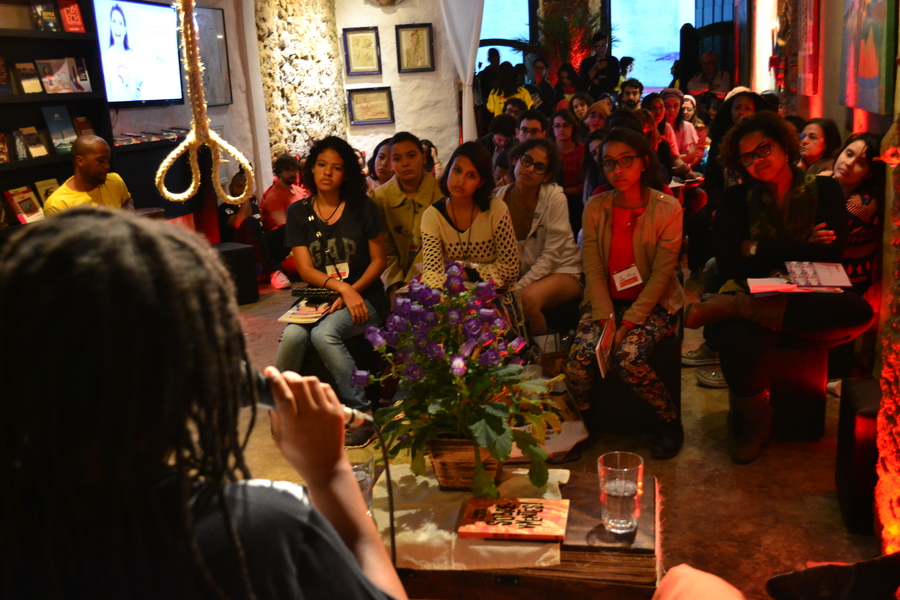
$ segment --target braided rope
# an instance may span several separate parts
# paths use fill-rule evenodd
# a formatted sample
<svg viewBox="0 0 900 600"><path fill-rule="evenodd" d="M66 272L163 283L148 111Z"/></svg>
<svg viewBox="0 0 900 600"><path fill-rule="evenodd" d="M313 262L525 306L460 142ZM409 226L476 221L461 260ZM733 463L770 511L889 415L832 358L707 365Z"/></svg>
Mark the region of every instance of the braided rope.
<svg viewBox="0 0 900 600"><path fill-rule="evenodd" d="M188 92L192 113L191 129L181 144L167 156L160 166L156 174L156 186L161 195L168 200L182 202L194 196L199 188L201 178L197 158L198 149L204 145L209 146L212 156L212 180L216 195L225 202L232 204L240 204L253 194L254 176L251 165L243 155L209 128L205 96L202 84L202 73L204 68L199 53L194 16L194 0L177 0L182 39L182 57L188 80ZM237 197L230 196L222 187L218 177L222 154L220 148L235 158L242 167L247 177L247 184L243 193ZM169 169L180 156L188 151L192 176L191 185L185 192L178 194L170 192L165 186L165 177Z"/></svg>

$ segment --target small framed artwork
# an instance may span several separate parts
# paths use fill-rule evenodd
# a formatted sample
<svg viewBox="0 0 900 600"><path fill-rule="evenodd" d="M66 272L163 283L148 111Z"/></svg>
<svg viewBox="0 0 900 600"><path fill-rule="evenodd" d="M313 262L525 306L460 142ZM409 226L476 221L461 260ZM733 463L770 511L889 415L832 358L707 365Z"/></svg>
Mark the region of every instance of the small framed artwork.
<svg viewBox="0 0 900 600"><path fill-rule="evenodd" d="M224 14L224 10L219 8L196 6L195 16L199 38L200 57L204 67L202 75L202 81L208 106L229 105L233 103Z"/></svg>
<svg viewBox="0 0 900 600"><path fill-rule="evenodd" d="M361 27L359 28L343 28L343 41L347 76L378 75L382 73L378 27Z"/></svg>
<svg viewBox="0 0 900 600"><path fill-rule="evenodd" d="M351 125L385 124L394 123L394 112L390 87L382 87L378 88L368 88L352 89L348 91L348 103Z"/></svg>
<svg viewBox="0 0 900 600"><path fill-rule="evenodd" d="M432 23L424 24L395 25L396 36L398 71L403 73L435 71Z"/></svg>

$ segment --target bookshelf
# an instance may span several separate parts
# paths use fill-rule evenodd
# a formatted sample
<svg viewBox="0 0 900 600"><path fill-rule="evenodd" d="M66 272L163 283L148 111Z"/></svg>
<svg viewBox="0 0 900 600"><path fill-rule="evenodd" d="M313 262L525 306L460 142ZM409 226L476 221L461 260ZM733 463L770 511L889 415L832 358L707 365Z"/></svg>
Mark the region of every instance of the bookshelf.
<svg viewBox="0 0 900 600"><path fill-rule="evenodd" d="M14 82L15 95L0 95L0 133L5 134L10 153L10 163L0 163L0 192L22 186L33 186L36 181L55 178L61 183L72 175L71 155L54 153L41 108L51 106L65 106L71 118L87 116L97 134L112 142L112 128L104 85L92 3L83 0L79 2L87 33L52 32L32 30L29 16L30 4L28 0L0 0L0 21L5 25L0 30L0 53ZM58 94L37 93L24 94L19 84L15 64L68 57L84 58L93 92ZM15 142L12 131L23 127L36 127L48 147L50 155L33 159L15 160Z"/></svg>

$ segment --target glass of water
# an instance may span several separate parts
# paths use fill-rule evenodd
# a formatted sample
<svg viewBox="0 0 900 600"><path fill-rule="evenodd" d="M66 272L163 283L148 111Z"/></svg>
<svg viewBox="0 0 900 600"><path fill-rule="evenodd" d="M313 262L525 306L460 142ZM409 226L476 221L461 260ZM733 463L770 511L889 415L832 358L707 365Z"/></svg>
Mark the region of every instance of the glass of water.
<svg viewBox="0 0 900 600"><path fill-rule="evenodd" d="M616 534L628 533L637 529L640 512L640 498L642 494L644 461L640 455L628 452L612 452L600 456L598 460L598 469L600 485L600 497L602 520L607 530Z"/></svg>
<svg viewBox="0 0 900 600"><path fill-rule="evenodd" d="M367 512L371 517L372 503L372 493L374 482L374 453L370 448L355 448L345 450L355 476L362 492L367 506Z"/></svg>

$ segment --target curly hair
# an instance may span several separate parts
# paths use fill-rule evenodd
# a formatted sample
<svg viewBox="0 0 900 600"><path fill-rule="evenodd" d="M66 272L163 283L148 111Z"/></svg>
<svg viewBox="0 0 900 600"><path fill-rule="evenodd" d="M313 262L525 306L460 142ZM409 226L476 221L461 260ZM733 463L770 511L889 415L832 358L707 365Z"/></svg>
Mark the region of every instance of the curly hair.
<svg viewBox="0 0 900 600"><path fill-rule="evenodd" d="M469 159L482 179L482 184L473 195L473 201L480 210L485 211L489 209L495 183L493 177L492 154L480 143L470 141L462 144L454 151L447 163L447 167L439 181L440 189L446 196L450 196L448 184L448 179L452 171L456 159L461 156Z"/></svg>
<svg viewBox="0 0 900 600"><path fill-rule="evenodd" d="M18 231L0 255L0 295L5 300L0 322L0 475L4 483L0 492L0 585L4 595L21 598L225 597L204 563L194 531L194 520L215 505L222 509L225 538L230 542L234 568L248 598L253 596L243 552L225 496L224 484L250 477L243 454L252 425L243 436L238 429L241 404L256 400L231 277L214 250L198 236L177 227L104 209L79 207ZM57 315L63 300L68 317L23 319L22 314Z"/></svg>
<svg viewBox="0 0 900 600"><path fill-rule="evenodd" d="M514 166L525 153L535 148L540 148L547 154L547 169L546 174L550 174L550 178L546 183L553 183L561 181L562 169L562 161L556 145L546 138L531 138L511 149L510 156L510 166ZM512 171L513 175L514 180L514 171Z"/></svg>
<svg viewBox="0 0 900 600"><path fill-rule="evenodd" d="M344 140L335 136L328 136L315 143L310 150L303 170L304 176L304 183L314 196L318 192L312 171L320 154L326 150L332 150L338 153L343 162L343 179L340 190L340 198L347 203L347 207L356 206L367 194L367 185L356 155L351 146Z"/></svg>
<svg viewBox="0 0 900 600"><path fill-rule="evenodd" d="M714 118L709 126L709 138L714 144L723 139L728 130L732 128L734 124L732 120L732 108L737 99L742 98L748 98L754 103L754 113L758 113L768 109L768 104L763 97L754 92L748 91L737 92L721 105Z"/></svg>
<svg viewBox="0 0 900 600"><path fill-rule="evenodd" d="M799 138L796 128L777 113L765 110L744 118L727 133L721 144L718 158L719 164L744 178L750 176L741 161L739 146L741 139L751 133L760 132L782 147L792 164L799 160Z"/></svg>

